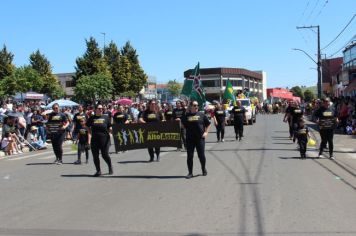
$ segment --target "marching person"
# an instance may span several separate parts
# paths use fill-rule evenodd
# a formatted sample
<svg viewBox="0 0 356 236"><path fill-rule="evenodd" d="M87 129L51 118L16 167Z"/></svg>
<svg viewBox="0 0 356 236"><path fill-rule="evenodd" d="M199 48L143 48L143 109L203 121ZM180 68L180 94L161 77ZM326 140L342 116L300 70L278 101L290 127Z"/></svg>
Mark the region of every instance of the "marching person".
<svg viewBox="0 0 356 236"><path fill-rule="evenodd" d="M293 109L290 110L291 122L291 127L293 135L293 142L295 142L297 137L296 136L296 132L298 128L298 123L303 117L303 111L297 103L294 103Z"/></svg>
<svg viewBox="0 0 356 236"><path fill-rule="evenodd" d="M52 107L53 112L51 112L48 116L48 121L46 125L46 129L50 136L51 141L54 153L55 153L56 158L55 163L60 166L63 162L62 163L63 150L62 146L64 141L65 135L65 131L69 124L67 117L64 113L60 112L59 104L55 103Z"/></svg>
<svg viewBox="0 0 356 236"><path fill-rule="evenodd" d="M87 114L85 113L82 105L79 105L78 109L78 113L75 114L73 120L74 126L73 137L73 141L76 141L77 139L78 134L82 127L81 124L81 120L84 120L86 122L88 118Z"/></svg>
<svg viewBox="0 0 356 236"><path fill-rule="evenodd" d="M182 101L177 101L176 104L176 108L174 109L173 110L172 118L175 120L180 121L183 116L185 115L186 111L185 107L184 109L184 104L182 104ZM180 134L181 138L182 147L185 148L182 150L186 149L186 132L184 127L182 125L180 130L181 136Z"/></svg>
<svg viewBox="0 0 356 236"><path fill-rule="evenodd" d="M293 101L289 101L289 104L285 111L285 115L283 121L284 122L288 122L289 130L289 135L290 133L289 139L292 140L294 134L293 130L292 119L292 115L291 115L294 109L295 109L294 104L294 102Z"/></svg>
<svg viewBox="0 0 356 236"><path fill-rule="evenodd" d="M165 111L164 112L164 119L165 121L169 121L173 120L173 108L171 104L168 104L168 105Z"/></svg>
<svg viewBox="0 0 356 236"><path fill-rule="evenodd" d="M99 156L99 150L104 160L108 164L109 175L113 175L113 170L110 155L109 157L110 138L110 134L112 130L112 125L109 116L103 114L103 106L100 104L98 104L95 110L95 115L91 116L87 122L87 127L89 127L89 135L91 135L91 146L93 158L94 163L96 168L96 172L93 177L97 177L101 175L100 161Z"/></svg>
<svg viewBox="0 0 356 236"><path fill-rule="evenodd" d="M76 141L78 146L77 156L78 158L76 162L73 163L79 165L81 164L81 156L82 152L85 152L86 160L86 164L88 164L89 157L89 153L91 137L90 135L89 128L86 126L85 119L80 119L79 124L80 122L80 129L78 132Z"/></svg>
<svg viewBox="0 0 356 236"><path fill-rule="evenodd" d="M333 160L335 159L333 155L333 144L334 130L336 127L338 120L335 116L334 112L331 110L330 105L330 99L326 97L323 101L322 106L317 110L315 114L317 121L319 125L319 130L321 138L321 140L318 158L322 158L323 151L326 146L327 142L328 143L329 149L329 158Z"/></svg>
<svg viewBox="0 0 356 236"><path fill-rule="evenodd" d="M308 138L310 138L308 127L305 124L304 120L302 119L300 119L298 123L297 121L297 126L295 130L295 136L297 139L299 147L301 158L302 159L306 159L306 152L307 148Z"/></svg>
<svg viewBox="0 0 356 236"><path fill-rule="evenodd" d="M244 121L247 121L246 113L246 109L242 106L240 101L237 101L231 112L234 116L234 124L235 136L236 140L237 140L241 141L243 136L243 131Z"/></svg>
<svg viewBox="0 0 356 236"><path fill-rule="evenodd" d="M214 112L214 116L213 117L217 132L217 141L218 143L221 139L221 142L224 142L225 127L226 121L226 115L225 111L222 107L220 103L217 103L217 106Z"/></svg>
<svg viewBox="0 0 356 236"><path fill-rule="evenodd" d="M193 163L194 151L196 147L199 160L200 160L203 177L207 175L206 165L205 148L205 139L208 135L209 130L210 126L210 122L207 116L203 113L199 112L199 105L197 101L193 100L190 103L190 110L182 118L182 123L186 130L187 152L187 159L188 173L187 178L189 179L193 177Z"/></svg>
<svg viewBox="0 0 356 236"><path fill-rule="evenodd" d="M162 114L158 109L157 104L156 106L156 101L152 99L148 103L148 109L144 111L141 115L139 119L139 123L144 123L159 122L163 120L163 116ZM150 158L149 162L153 162L154 160L154 153L156 153L156 157L158 162L160 161L160 147L157 147L153 148L148 148L148 153L149 151Z"/></svg>

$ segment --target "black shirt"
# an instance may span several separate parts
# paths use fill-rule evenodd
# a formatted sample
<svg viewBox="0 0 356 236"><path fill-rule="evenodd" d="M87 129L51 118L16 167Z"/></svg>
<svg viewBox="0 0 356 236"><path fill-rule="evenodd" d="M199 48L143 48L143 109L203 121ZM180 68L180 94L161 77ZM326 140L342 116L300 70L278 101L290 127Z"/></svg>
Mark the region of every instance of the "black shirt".
<svg viewBox="0 0 356 236"><path fill-rule="evenodd" d="M243 106L239 107L238 106L234 106L231 112L234 114L234 121L237 122L243 122L244 120L246 110Z"/></svg>
<svg viewBox="0 0 356 236"><path fill-rule="evenodd" d="M214 112L214 115L216 119L218 124L222 124L223 125L225 124L225 120L226 114L224 110L220 109L221 110L216 109Z"/></svg>
<svg viewBox="0 0 356 236"><path fill-rule="evenodd" d="M86 121L88 119L87 115L83 112L81 113L76 113L74 116L73 121L75 125L75 130L77 131L81 129L82 127L80 123L81 119L82 120Z"/></svg>
<svg viewBox="0 0 356 236"><path fill-rule="evenodd" d="M88 142L89 128L87 127L83 127L78 131L79 135L79 143L82 144L87 144Z"/></svg>
<svg viewBox="0 0 356 236"><path fill-rule="evenodd" d="M309 131L307 126L304 125L303 127L298 127L296 133L297 131L297 137L300 138L306 139L308 136Z"/></svg>
<svg viewBox="0 0 356 236"><path fill-rule="evenodd" d="M89 118L87 122L87 126L90 128L91 128L92 133L92 137L97 136L101 137L105 137L109 135L109 129L111 126L108 115L102 115L100 116L94 115Z"/></svg>
<svg viewBox="0 0 356 236"><path fill-rule="evenodd" d="M319 128L322 129L332 129L336 128L336 118L333 112L330 108L321 107L316 111L315 115L319 120Z"/></svg>
<svg viewBox="0 0 356 236"><path fill-rule="evenodd" d="M173 111L171 110L167 110L164 114L166 122L167 121L169 121L173 119Z"/></svg>
<svg viewBox="0 0 356 236"><path fill-rule="evenodd" d="M175 108L173 111L173 119L182 118L182 116L184 116L186 112L185 108L179 108L181 109Z"/></svg>
<svg viewBox="0 0 356 236"><path fill-rule="evenodd" d="M128 115L124 112L116 112L114 116L113 117L114 123L119 124L124 124L128 119Z"/></svg>
<svg viewBox="0 0 356 236"><path fill-rule="evenodd" d="M63 133L65 130L61 128L67 120L67 116L63 113L59 112L60 113L51 112L48 117L48 121L46 125L48 129L51 134L56 134Z"/></svg>
<svg viewBox="0 0 356 236"><path fill-rule="evenodd" d="M150 122L158 122L163 120L163 116L161 112L156 112L147 110L143 112L141 117L144 121L149 123Z"/></svg>
<svg viewBox="0 0 356 236"><path fill-rule="evenodd" d="M182 122L186 129L186 135L187 139L192 139L197 140L201 139L205 131L205 128L209 126L210 122L207 116L201 112L193 113L187 112L182 118Z"/></svg>
<svg viewBox="0 0 356 236"><path fill-rule="evenodd" d="M292 121L293 123L297 123L303 116L303 112L302 109L301 109L297 107L292 109L291 109L290 113L292 117Z"/></svg>

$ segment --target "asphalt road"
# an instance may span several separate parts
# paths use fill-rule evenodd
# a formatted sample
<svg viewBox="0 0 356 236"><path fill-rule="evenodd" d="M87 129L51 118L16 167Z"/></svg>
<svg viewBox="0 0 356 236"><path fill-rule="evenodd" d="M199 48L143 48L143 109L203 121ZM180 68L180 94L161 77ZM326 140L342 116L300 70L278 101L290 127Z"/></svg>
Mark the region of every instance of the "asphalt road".
<svg viewBox="0 0 356 236"><path fill-rule="evenodd" d="M240 142L234 140L233 127L228 127L224 143L216 143L214 128L209 135L206 146L208 177L201 176L200 166L197 156L194 160L194 178L187 180L186 153L176 151L171 148L163 149L160 162L148 163L148 154L146 150L137 150L111 155L114 166L114 176L90 177L96 171L91 159L88 165L73 166L76 156L66 145L64 160L65 164L58 166L52 164L54 157L50 150L27 154L0 160L0 235L126 235L130 236L153 235L211 236L222 235L356 235L356 160L348 158L348 170L328 159L314 159L300 160L296 146L288 138L287 125L281 122L282 115L257 116L257 124L245 127L245 138ZM347 158L349 153L336 153L336 158ZM316 157L318 152L309 148L308 155ZM102 160L102 172L107 173L107 167Z"/></svg>

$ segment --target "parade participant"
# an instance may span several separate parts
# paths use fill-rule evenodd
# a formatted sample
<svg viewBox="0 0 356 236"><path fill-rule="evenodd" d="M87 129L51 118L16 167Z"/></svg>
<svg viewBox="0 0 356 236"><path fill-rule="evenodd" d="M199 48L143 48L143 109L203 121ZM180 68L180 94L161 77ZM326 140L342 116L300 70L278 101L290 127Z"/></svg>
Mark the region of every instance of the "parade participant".
<svg viewBox="0 0 356 236"><path fill-rule="evenodd" d="M335 116L334 112L331 110L330 105L330 99L326 97L323 101L322 106L317 110L315 114L317 121L319 125L319 130L321 138L321 140L318 158L322 158L323 151L326 146L327 143L329 147L329 157L330 159L334 159L333 154L333 144L334 130L336 127L338 120Z"/></svg>
<svg viewBox="0 0 356 236"><path fill-rule="evenodd" d="M186 111L185 106L184 108L184 103L181 101L177 101L176 104L176 108L174 109L173 110L172 118L175 120L180 121L183 116L185 115ZM184 127L182 125L180 130L181 136L181 140L182 146L185 150L186 148L186 132ZM178 148L177 150L179 150Z"/></svg>
<svg viewBox="0 0 356 236"><path fill-rule="evenodd" d="M218 103L216 108L214 112L214 116L213 117L217 132L217 141L218 143L221 139L221 142L224 142L225 127L226 121L226 114L220 103Z"/></svg>
<svg viewBox="0 0 356 236"><path fill-rule="evenodd" d="M82 152L85 152L86 160L86 164L88 164L89 156L90 143L91 137L89 132L89 128L86 126L86 122L85 119L80 119L79 123L81 128L79 129L77 139L78 148L77 155L78 153L78 158L76 162L73 163L76 164L81 164L81 156Z"/></svg>
<svg viewBox="0 0 356 236"><path fill-rule="evenodd" d="M243 136L243 131L244 121L247 121L246 113L246 109L242 106L240 101L237 101L231 112L234 116L234 124L235 136L236 140L237 140L241 141Z"/></svg>
<svg viewBox="0 0 356 236"><path fill-rule="evenodd" d="M297 125L295 133L296 139L297 137L300 152L301 158L304 159L306 158L306 151L308 140L308 138L310 138L308 127L305 124L304 120L302 119L300 119L298 123L297 121Z"/></svg>
<svg viewBox="0 0 356 236"><path fill-rule="evenodd" d="M155 100L150 100L148 104L148 109L144 111L139 119L139 120L140 123L144 123L159 122L163 120L163 116L161 112L156 108L158 108ZM150 157L149 161L152 162L154 161L154 153L156 153L156 157L158 162L160 159L160 147L156 147L154 148L148 148L148 150Z"/></svg>
<svg viewBox="0 0 356 236"><path fill-rule="evenodd" d="M99 156L99 150L104 160L108 164L109 175L113 175L113 170L110 155L109 157L110 137L110 133L112 130L112 126L108 115L103 115L103 106L100 104L98 104L95 110L95 115L90 117L87 122L87 126L90 128L89 133L91 136L91 147L93 158L94 163L96 168L96 172L93 177L97 177L101 175L100 161Z"/></svg>
<svg viewBox="0 0 356 236"><path fill-rule="evenodd" d="M293 101L289 101L289 104L285 111L285 115L283 120L284 122L288 122L289 130L289 135L290 133L289 139L291 139L292 141L293 135L293 130L292 121L292 117L291 115L294 109L295 109L294 104L294 102Z"/></svg>
<svg viewBox="0 0 356 236"><path fill-rule="evenodd" d="M189 179L193 177L193 163L194 151L196 147L199 160L200 160L203 177L207 175L206 165L205 148L205 139L208 135L209 130L210 126L210 122L207 116L203 113L199 111L199 105L197 101L193 100L190 103L190 111L185 114L182 118L182 123L186 130L187 152L187 159L188 173L187 178Z"/></svg>
<svg viewBox="0 0 356 236"><path fill-rule="evenodd" d="M124 107L121 105L119 105L117 112L114 114L113 119L114 123L117 124L128 124L129 122L128 118L128 114L124 111Z"/></svg>
<svg viewBox="0 0 356 236"><path fill-rule="evenodd" d="M303 111L298 104L294 103L293 109L290 109L291 123L291 127L293 135L293 142L297 141L296 140L296 134L295 136L298 127L298 123L303 117L304 112Z"/></svg>
<svg viewBox="0 0 356 236"><path fill-rule="evenodd" d="M73 136L73 140L76 141L77 139L78 133L81 128L82 128L81 124L81 120L84 120L86 122L88 118L87 114L85 113L82 105L79 105L78 109L78 113L75 114L73 119L74 127Z"/></svg>
<svg viewBox="0 0 356 236"><path fill-rule="evenodd" d="M171 104L169 104L166 108L165 112L164 113L164 119L167 121L173 120L173 108Z"/></svg>
<svg viewBox="0 0 356 236"><path fill-rule="evenodd" d="M62 146L65 136L65 129L68 127L69 123L67 119L67 116L61 112L60 112L59 108L59 104L55 103L52 107L53 112L50 113L48 117L48 121L46 125L46 129L48 134L49 132L54 153L55 153L56 158L55 163L59 165L62 164L63 149Z"/></svg>

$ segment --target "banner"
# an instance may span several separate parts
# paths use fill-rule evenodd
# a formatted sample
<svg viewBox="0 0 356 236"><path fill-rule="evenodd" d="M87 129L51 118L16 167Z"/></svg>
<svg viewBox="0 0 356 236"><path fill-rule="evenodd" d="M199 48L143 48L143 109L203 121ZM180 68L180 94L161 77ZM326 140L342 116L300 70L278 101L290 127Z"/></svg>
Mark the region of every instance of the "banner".
<svg viewBox="0 0 356 236"><path fill-rule="evenodd" d="M180 125L180 121L167 121L163 122L143 123L121 124L114 124L113 129L113 135L115 147L116 151L123 151L127 150L149 148L156 147L174 147L181 148Z"/></svg>

